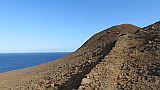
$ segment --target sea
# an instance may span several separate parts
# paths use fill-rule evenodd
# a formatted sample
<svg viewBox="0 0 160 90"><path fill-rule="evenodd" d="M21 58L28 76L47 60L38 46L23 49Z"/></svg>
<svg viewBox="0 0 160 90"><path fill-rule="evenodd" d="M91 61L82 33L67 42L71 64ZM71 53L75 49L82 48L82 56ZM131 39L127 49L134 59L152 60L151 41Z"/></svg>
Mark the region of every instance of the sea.
<svg viewBox="0 0 160 90"><path fill-rule="evenodd" d="M47 63L54 60L69 54L71 52L50 52L48 53L0 53L0 73L9 71L14 70L25 68L41 64Z"/></svg>

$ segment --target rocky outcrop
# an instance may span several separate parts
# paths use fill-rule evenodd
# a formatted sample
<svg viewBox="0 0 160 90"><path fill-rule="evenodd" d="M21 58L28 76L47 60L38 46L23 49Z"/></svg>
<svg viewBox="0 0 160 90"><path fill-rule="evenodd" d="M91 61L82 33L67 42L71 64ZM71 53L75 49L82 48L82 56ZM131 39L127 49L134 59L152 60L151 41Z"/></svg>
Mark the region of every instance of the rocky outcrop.
<svg viewBox="0 0 160 90"><path fill-rule="evenodd" d="M90 86L95 87L96 90L160 90L160 22L158 22L154 24L144 28L140 29L135 32L134 33L125 35L119 38L115 46L111 52L104 58L100 64L96 65L87 76L92 82Z"/></svg>
<svg viewBox="0 0 160 90"><path fill-rule="evenodd" d="M128 24L124 24L122 25L114 26L99 33L98 33L89 39L84 45L74 52L69 55L59 59L53 61L46 64L39 65L34 67L24 69L13 71L2 73L0 75L0 88L3 90L70 90L74 88L76 89L80 86L81 82L85 75L89 73L93 68L94 67L102 61L106 55L108 55L114 46L119 37L120 37L126 34L131 33L140 28L129 24Z"/></svg>

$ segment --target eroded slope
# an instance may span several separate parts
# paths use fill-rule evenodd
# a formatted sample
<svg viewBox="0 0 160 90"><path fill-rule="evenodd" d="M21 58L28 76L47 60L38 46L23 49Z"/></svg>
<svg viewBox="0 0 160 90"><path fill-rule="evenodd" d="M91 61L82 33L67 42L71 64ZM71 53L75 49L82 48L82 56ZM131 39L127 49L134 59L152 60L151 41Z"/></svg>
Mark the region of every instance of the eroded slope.
<svg viewBox="0 0 160 90"><path fill-rule="evenodd" d="M59 90L70 90L79 86L82 78L88 73L89 73L91 69L101 61L110 51L115 44L115 43L120 36L134 31L139 28L133 25L125 24L124 25L120 25L112 27L99 33L95 35L86 42L83 46L73 53L69 55L59 59L53 61L46 64L39 65L37 66L19 70L2 73L0 75L0 86L1 90L54 90L52 89Z"/></svg>
<svg viewBox="0 0 160 90"><path fill-rule="evenodd" d="M104 58L100 64L96 65L97 66L93 69L91 71L87 76L92 80L92 86L96 88L96 90L160 90L160 22L158 22L154 24L144 28L138 30L132 34L130 34L120 37L115 46L109 55Z"/></svg>

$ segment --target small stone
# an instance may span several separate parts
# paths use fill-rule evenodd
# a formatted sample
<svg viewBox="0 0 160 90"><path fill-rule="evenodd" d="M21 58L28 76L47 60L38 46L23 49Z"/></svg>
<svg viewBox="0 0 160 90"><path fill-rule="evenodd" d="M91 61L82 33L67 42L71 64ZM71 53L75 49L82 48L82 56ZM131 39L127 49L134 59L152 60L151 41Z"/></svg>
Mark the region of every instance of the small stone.
<svg viewBox="0 0 160 90"><path fill-rule="evenodd" d="M89 79L85 78L83 79L82 80L81 85L90 85L91 84L91 80Z"/></svg>
<svg viewBox="0 0 160 90"><path fill-rule="evenodd" d="M151 29L152 27L152 29L156 27L152 26Z"/></svg>
<svg viewBox="0 0 160 90"><path fill-rule="evenodd" d="M148 41L149 44L153 43L151 42L153 41Z"/></svg>
<svg viewBox="0 0 160 90"><path fill-rule="evenodd" d="M45 83L48 84L51 82L48 80L46 80Z"/></svg>
<svg viewBox="0 0 160 90"><path fill-rule="evenodd" d="M56 84L51 84L51 87L54 87L55 85Z"/></svg>
<svg viewBox="0 0 160 90"><path fill-rule="evenodd" d="M95 90L95 89L89 86L81 86L77 89L80 90Z"/></svg>
<svg viewBox="0 0 160 90"><path fill-rule="evenodd" d="M46 84L45 86L46 88L51 87L51 84Z"/></svg>

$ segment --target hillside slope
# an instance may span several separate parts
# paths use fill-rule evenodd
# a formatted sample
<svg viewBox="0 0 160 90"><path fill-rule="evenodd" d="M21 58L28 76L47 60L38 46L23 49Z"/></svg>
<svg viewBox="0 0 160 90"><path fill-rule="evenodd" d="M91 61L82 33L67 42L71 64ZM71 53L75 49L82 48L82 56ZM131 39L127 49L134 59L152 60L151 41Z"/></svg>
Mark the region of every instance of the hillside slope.
<svg viewBox="0 0 160 90"><path fill-rule="evenodd" d="M1 90L58 90L70 90L74 88L78 88L80 84L83 77L90 72L95 65L96 65L111 51L119 37L126 34L131 33L138 29L139 29L139 27L132 25L128 24L124 24L122 25L114 26L99 33L98 33L89 39L84 45L74 52L69 55L53 61L46 64L39 65L37 66L19 70L11 71L3 73L0 74L0 86Z"/></svg>
<svg viewBox="0 0 160 90"><path fill-rule="evenodd" d="M87 75L90 80L91 78L92 83L92 87L95 87L96 90L160 90L160 40L160 22L158 22L154 24L144 28L140 29L135 32L131 34L128 34L119 38L115 46L111 52L104 58L100 64L96 65L96 67L92 69L90 73Z"/></svg>

